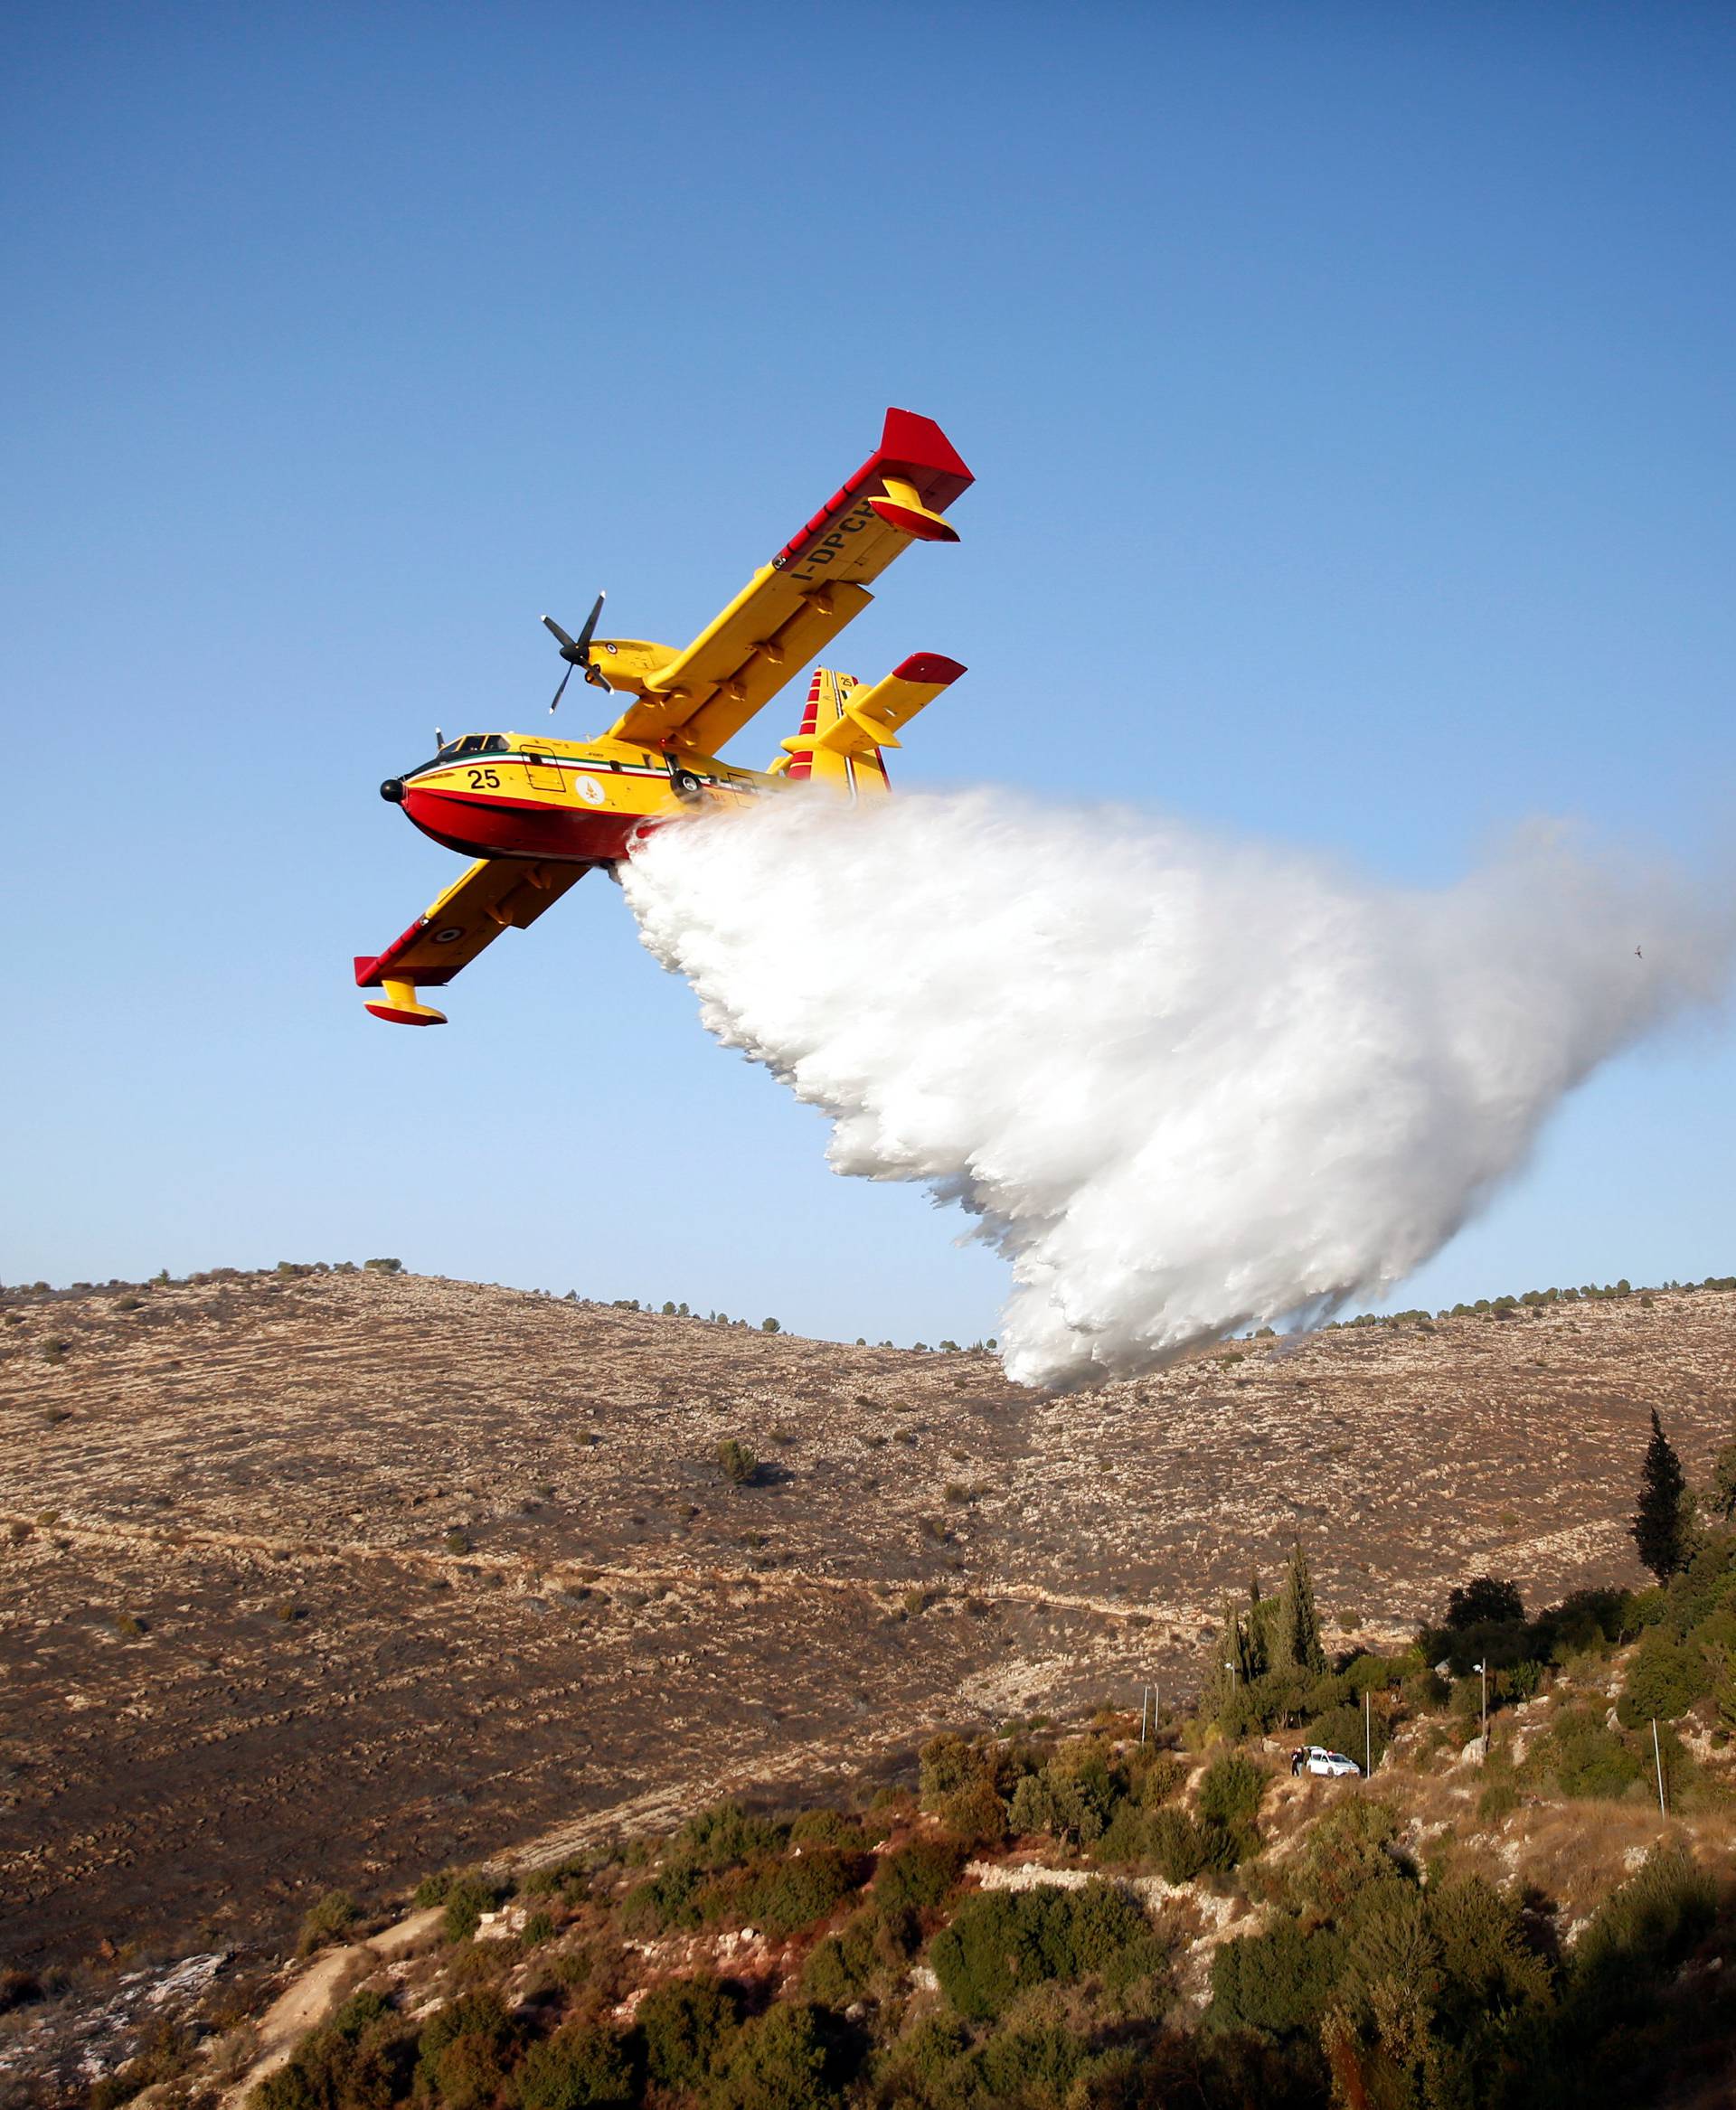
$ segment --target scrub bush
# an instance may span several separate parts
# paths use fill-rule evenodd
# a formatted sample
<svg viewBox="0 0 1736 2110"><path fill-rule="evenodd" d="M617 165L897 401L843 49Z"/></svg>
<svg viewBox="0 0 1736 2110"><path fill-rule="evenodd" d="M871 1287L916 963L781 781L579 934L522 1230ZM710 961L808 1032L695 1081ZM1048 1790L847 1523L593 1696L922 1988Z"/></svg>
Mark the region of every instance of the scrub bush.
<svg viewBox="0 0 1736 2110"><path fill-rule="evenodd" d="M454 1942L474 1937L484 1913L495 1909L501 1894L497 1886L488 1879L476 1874L459 1874L450 1879L445 1892L443 1930L447 1940Z"/></svg>
<svg viewBox="0 0 1736 2110"><path fill-rule="evenodd" d="M464 1994L433 2014L424 2022L416 2042L416 2078L419 2094L431 2097L447 2110L480 2110L493 2103L516 2058L522 2033L496 1992L490 1989Z"/></svg>
<svg viewBox="0 0 1736 2110"><path fill-rule="evenodd" d="M1285 1921L1266 1932L1224 1944L1213 1956L1209 2025L1217 2030L1240 2029L1264 2031L1277 2037L1315 2033L1333 1999L1344 1960L1343 1940L1330 1932L1306 1933L1297 1921Z"/></svg>
<svg viewBox="0 0 1736 2110"><path fill-rule="evenodd" d="M329 2022L303 2040L288 2062L261 2081L248 2097L248 2110L371 2110L404 2100L410 2087L417 2040L380 1993L363 1991L344 2002Z"/></svg>
<svg viewBox="0 0 1736 2110"><path fill-rule="evenodd" d="M1648 1977L1654 1980L1680 1964L1716 1920L1717 1907L1714 1882L1682 1850L1656 1849L1638 1872L1598 1908L1575 1945L1572 1957L1575 1989L1582 2005L1629 2001Z"/></svg>
<svg viewBox="0 0 1736 2110"><path fill-rule="evenodd" d="M1618 1710L1618 1720L1630 1729L1639 1729L1653 1719L1675 1721L1712 1689L1713 1671L1707 1653L1693 1636L1678 1641L1662 1625L1648 1629L1631 1659Z"/></svg>
<svg viewBox="0 0 1736 2110"><path fill-rule="evenodd" d="M873 1868L868 1857L821 1847L770 1864L756 1874L738 1900L741 1914L778 1939L791 1935L827 1915L863 1884Z"/></svg>
<svg viewBox="0 0 1736 2110"><path fill-rule="evenodd" d="M359 1917L359 1909L353 1896L344 1889L333 1889L324 1894L304 1916L299 1931L297 1954L305 1957L345 1933Z"/></svg>
<svg viewBox="0 0 1736 2110"><path fill-rule="evenodd" d="M732 1485L742 1486L752 1484L759 1471L759 1460L738 1440L732 1437L722 1440L717 1447L717 1459L725 1479Z"/></svg>
<svg viewBox="0 0 1736 2110"><path fill-rule="evenodd" d="M840 2046L825 2011L804 2002L777 2003L737 2034L707 2098L708 2110L822 2110L836 2102L843 2059Z"/></svg>
<svg viewBox="0 0 1736 2110"><path fill-rule="evenodd" d="M522 2110L630 2110L639 2096L636 2076L625 2046L611 2030L594 2024L570 2024L530 2049L514 2077L514 2093Z"/></svg>
<svg viewBox="0 0 1736 2110"><path fill-rule="evenodd" d="M635 2020L644 2046L646 2076L652 2086L675 2092L702 2087L720 2053L740 2026L742 2002L737 1991L709 1973L666 1982L651 1989L637 2009Z"/></svg>
<svg viewBox="0 0 1736 2110"><path fill-rule="evenodd" d="M771 1820L752 1815L738 1802L727 1801L694 1814L674 1836L669 1844L670 1860L708 1870L722 1870L781 1850L787 1836L786 1829Z"/></svg>
<svg viewBox="0 0 1736 2110"><path fill-rule="evenodd" d="M917 1838L882 1860L873 1884L873 1902L885 1914L932 1910L944 1903L958 1884L967 1856L956 1841Z"/></svg>
<svg viewBox="0 0 1736 2110"><path fill-rule="evenodd" d="M1573 1799L1618 1799L1643 1775L1643 1763L1618 1732L1608 1729L1590 1706L1565 1709L1527 1755L1520 1776L1525 1780L1552 1779L1560 1794Z"/></svg>
<svg viewBox="0 0 1736 2110"><path fill-rule="evenodd" d="M1162 1969L1167 1955L1137 1904L1109 1883L1094 1882L1076 1891L1043 1887L1023 1892L989 1891L967 1898L930 1949L931 1961L942 1991L957 2012L970 2021L995 2020L1019 1994L1045 1981L1074 1982L1090 1973L1116 1989Z"/></svg>

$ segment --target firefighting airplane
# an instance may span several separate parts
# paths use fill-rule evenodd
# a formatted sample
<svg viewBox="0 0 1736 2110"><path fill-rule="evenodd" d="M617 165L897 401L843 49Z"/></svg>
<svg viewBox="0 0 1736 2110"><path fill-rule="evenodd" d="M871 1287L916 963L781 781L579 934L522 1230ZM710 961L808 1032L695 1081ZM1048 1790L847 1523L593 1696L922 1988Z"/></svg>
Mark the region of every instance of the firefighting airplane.
<svg viewBox="0 0 1736 2110"><path fill-rule="evenodd" d="M601 595L576 639L545 617L566 665L552 711L576 666L589 684L629 696L627 707L599 738L577 743L514 733L474 733L443 743L433 758L380 787L432 839L476 860L413 925L379 955L354 958L356 984L381 993L365 1009L385 1022L422 1027L447 1022L442 1013L419 1001L418 987L445 985L505 928L524 928L596 866L613 871L640 830L717 805L736 805L795 780L818 782L850 798L885 796L889 787L882 749L899 747L898 731L967 670L939 654L915 654L870 688L830 669L814 673L799 730L764 773L717 760L720 749L872 601L866 586L912 542L958 542L944 512L975 479L934 420L896 409L888 410L879 448L712 621L681 651L639 639L596 637Z"/></svg>

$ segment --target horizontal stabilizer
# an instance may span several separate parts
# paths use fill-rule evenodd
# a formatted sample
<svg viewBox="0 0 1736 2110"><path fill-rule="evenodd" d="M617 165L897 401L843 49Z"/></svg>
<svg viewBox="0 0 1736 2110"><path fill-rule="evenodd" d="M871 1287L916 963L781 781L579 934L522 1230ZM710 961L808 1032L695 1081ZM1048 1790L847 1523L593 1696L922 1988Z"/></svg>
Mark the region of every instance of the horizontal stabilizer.
<svg viewBox="0 0 1736 2110"><path fill-rule="evenodd" d="M914 654L874 686L851 692L836 721L807 742L816 752L856 755L901 745L897 736L904 726L967 670L958 662L939 654Z"/></svg>

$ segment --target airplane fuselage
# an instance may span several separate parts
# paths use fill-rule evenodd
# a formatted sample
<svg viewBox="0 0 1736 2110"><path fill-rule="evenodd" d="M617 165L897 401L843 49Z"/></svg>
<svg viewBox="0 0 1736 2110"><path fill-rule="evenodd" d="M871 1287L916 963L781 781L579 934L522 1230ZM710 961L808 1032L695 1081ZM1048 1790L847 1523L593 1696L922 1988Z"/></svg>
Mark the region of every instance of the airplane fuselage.
<svg viewBox="0 0 1736 2110"><path fill-rule="evenodd" d="M625 856L633 833L645 824L701 810L708 805L739 805L782 785L787 779L689 752L665 752L606 736L580 743L497 732L467 736L448 743L432 760L382 785L382 796L401 805L412 823L435 841L470 857L514 857L585 864L614 862Z"/></svg>

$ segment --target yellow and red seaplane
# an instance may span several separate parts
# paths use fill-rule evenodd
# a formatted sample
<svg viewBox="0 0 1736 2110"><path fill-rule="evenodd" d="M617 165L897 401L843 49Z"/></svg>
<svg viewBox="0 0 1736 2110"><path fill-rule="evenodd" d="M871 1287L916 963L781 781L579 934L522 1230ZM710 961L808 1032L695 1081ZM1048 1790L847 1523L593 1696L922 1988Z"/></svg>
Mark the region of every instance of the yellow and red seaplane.
<svg viewBox="0 0 1736 2110"><path fill-rule="evenodd" d="M879 448L703 630L680 651L640 639L597 636L601 594L576 638L543 617L567 665L550 711L557 707L575 666L588 683L630 699L602 736L578 743L507 732L470 733L441 744L433 758L380 787L431 838L476 860L410 928L377 956L355 957L354 972L372 1014L391 1022L423 1026L445 1023L443 1013L419 1000L419 988L445 985L505 928L525 928L593 868L613 869L644 831L717 805L737 804L799 782L819 783L849 798L884 796L889 787L882 749L899 747L898 732L966 670L940 654L915 654L871 687L827 668L814 673L799 729L765 772L719 760L719 751L873 599L866 586L912 542L957 542L945 513L974 478L935 421L895 408L887 412Z"/></svg>

